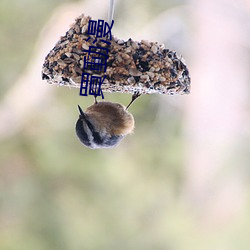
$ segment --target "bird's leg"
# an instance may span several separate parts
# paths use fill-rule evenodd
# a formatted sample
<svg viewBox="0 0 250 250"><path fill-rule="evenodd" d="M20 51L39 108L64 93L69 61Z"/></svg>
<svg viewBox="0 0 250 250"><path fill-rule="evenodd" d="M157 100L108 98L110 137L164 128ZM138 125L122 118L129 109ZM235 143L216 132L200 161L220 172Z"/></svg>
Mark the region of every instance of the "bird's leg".
<svg viewBox="0 0 250 250"><path fill-rule="evenodd" d="M98 96L94 95L94 100L95 100L94 104L95 104L99 103L97 101L97 97Z"/></svg>
<svg viewBox="0 0 250 250"><path fill-rule="evenodd" d="M127 105L126 110L130 107L133 102L141 95L139 92L139 91L135 92L134 93L132 96L132 99L130 103Z"/></svg>

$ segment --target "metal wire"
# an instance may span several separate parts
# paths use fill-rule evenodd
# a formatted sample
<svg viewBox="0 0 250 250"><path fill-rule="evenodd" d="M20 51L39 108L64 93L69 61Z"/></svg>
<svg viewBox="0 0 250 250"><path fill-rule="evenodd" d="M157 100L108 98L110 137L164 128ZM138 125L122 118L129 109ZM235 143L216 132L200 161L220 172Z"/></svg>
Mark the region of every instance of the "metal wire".
<svg viewBox="0 0 250 250"><path fill-rule="evenodd" d="M108 22L111 26L111 23L113 19L114 15L115 1L116 0L110 0L110 2L108 14Z"/></svg>

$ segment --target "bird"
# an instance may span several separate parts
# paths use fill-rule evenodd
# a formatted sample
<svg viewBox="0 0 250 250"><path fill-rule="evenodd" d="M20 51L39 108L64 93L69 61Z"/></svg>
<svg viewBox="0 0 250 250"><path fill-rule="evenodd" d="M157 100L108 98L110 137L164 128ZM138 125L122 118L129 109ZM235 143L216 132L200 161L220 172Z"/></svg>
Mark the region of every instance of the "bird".
<svg viewBox="0 0 250 250"><path fill-rule="evenodd" d="M133 115L127 110L133 102L140 96L140 92L135 92L132 97L131 101L126 107L121 104L108 101L103 101L97 102L96 95L94 104L87 108L84 112L78 104L79 116L75 126L76 134L82 144L87 147L93 149L107 148L111 148L117 146L121 141L127 135L132 133L134 129L135 123Z"/></svg>

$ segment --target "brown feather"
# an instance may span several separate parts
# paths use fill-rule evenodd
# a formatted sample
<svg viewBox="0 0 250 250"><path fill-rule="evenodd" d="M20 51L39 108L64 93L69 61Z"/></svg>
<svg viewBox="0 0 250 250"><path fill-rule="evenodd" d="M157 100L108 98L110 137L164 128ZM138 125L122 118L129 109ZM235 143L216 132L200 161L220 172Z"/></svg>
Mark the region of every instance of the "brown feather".
<svg viewBox="0 0 250 250"><path fill-rule="evenodd" d="M89 118L98 131L106 131L112 135L126 135L132 133L134 128L134 119L132 115L127 111L123 105L116 103L108 102L104 101L106 102L99 102L87 108L85 113Z"/></svg>

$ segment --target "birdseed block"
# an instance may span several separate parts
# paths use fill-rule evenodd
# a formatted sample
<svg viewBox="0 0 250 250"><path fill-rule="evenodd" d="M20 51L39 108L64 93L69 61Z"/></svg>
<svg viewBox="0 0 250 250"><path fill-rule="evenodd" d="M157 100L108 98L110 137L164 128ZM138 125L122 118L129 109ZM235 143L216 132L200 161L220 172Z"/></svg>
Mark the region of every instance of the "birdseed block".
<svg viewBox="0 0 250 250"><path fill-rule="evenodd" d="M151 94L155 93L162 94L188 94L190 91L190 78L188 69L182 57L177 55L174 51L164 48L164 45L160 45L156 42L151 42L144 40L140 42L134 41L131 38L126 41L119 39L112 35L111 44L103 43L100 38L93 44L95 37L88 34L88 24L92 17L82 15L76 19L75 22L66 33L66 35L62 36L55 46L46 57L42 70L42 79L47 81L48 83L63 86L68 86L80 88L83 73L90 73L96 76L106 76L101 87L103 92L133 93L138 92L141 94ZM92 71L88 69L84 69L84 59L89 55L86 51L91 46L95 46L109 49L109 56L107 60L106 71Z"/></svg>

